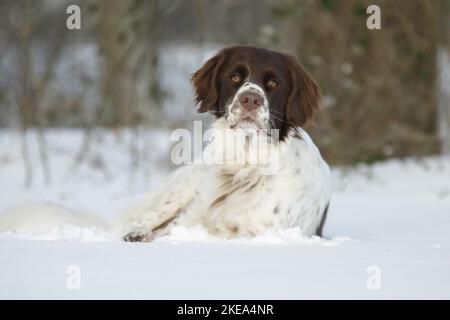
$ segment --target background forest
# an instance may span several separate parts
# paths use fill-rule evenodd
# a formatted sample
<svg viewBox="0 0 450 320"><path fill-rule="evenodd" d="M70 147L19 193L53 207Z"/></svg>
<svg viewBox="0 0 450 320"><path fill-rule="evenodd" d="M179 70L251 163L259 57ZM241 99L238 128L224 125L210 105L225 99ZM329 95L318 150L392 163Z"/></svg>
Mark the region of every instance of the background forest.
<svg viewBox="0 0 450 320"><path fill-rule="evenodd" d="M74 159L75 163L83 161L99 128L128 129L137 136L147 129L190 127L193 119L206 119L196 113L188 77L208 58L225 45L246 44L280 50L295 55L318 81L323 93L322 108L317 120L308 127L328 161L339 165L371 163L393 157L420 156L450 151L450 90L449 41L450 1L406 0L387 1L333 0L147 0L91 0L63 1L3 0L0 5L0 127L20 131L23 157L29 157L29 138L37 141L40 166L51 176L46 136L48 128L82 128L84 138ZM81 8L81 30L66 29L67 5L75 3ZM380 5L382 21L380 30L368 30L366 8L371 4ZM31 180L33 163L24 159ZM130 157L135 157L138 151L130 146Z"/></svg>

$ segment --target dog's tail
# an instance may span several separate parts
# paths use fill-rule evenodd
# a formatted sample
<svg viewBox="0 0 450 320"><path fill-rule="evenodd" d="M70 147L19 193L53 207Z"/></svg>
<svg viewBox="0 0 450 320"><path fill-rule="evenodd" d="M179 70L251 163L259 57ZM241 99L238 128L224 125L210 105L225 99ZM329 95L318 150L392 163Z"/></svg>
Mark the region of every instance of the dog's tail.
<svg viewBox="0 0 450 320"><path fill-rule="evenodd" d="M51 240L60 239L97 240L109 239L113 237L110 226L99 216L91 214L85 214L69 210L60 206L54 205L30 205L32 206L20 207L12 210L0 215L0 236L14 236L28 238L51 239Z"/></svg>

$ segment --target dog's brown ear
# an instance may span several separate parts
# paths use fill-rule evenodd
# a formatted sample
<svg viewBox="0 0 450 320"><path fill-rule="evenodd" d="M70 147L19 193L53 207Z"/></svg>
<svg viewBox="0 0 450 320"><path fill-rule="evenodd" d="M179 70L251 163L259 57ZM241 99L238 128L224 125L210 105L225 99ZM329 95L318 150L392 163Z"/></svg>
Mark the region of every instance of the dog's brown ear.
<svg viewBox="0 0 450 320"><path fill-rule="evenodd" d="M300 127L305 125L314 115L320 103L320 92L319 88L313 79L303 67L291 56L286 55L286 57L291 76L291 91L287 101L286 114L287 120L294 126Z"/></svg>
<svg viewBox="0 0 450 320"><path fill-rule="evenodd" d="M216 55L208 60L202 67L193 74L191 80L194 87L195 92L196 96L196 103L200 103L200 106L197 111L202 113L204 112L217 110L215 109L218 108L219 92L217 78L224 60L224 52L222 51Z"/></svg>

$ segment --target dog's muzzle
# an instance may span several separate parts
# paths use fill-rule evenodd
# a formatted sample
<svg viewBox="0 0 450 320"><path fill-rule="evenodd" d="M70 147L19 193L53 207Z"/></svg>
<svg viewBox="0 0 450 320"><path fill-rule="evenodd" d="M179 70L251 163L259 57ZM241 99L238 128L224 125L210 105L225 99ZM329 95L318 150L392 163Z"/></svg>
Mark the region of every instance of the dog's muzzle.
<svg viewBox="0 0 450 320"><path fill-rule="evenodd" d="M229 121L232 126L239 125L243 125L247 126L253 124L260 128L263 128L267 126L268 116L268 104L263 89L254 83L247 82L238 90L232 103L229 108Z"/></svg>
<svg viewBox="0 0 450 320"><path fill-rule="evenodd" d="M251 112L257 109L262 106L262 102L264 98L259 95L259 94L247 91L240 94L239 98L238 98L242 108L243 108L249 112Z"/></svg>

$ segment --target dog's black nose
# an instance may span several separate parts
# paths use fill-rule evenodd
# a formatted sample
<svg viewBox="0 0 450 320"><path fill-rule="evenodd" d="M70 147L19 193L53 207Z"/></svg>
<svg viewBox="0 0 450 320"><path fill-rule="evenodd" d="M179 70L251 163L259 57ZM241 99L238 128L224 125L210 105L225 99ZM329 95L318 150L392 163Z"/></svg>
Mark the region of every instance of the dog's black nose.
<svg viewBox="0 0 450 320"><path fill-rule="evenodd" d="M257 94L253 93L244 93L240 95L239 100L243 108L244 108L249 111L255 110L256 109L261 106L262 102L262 101L261 97Z"/></svg>

